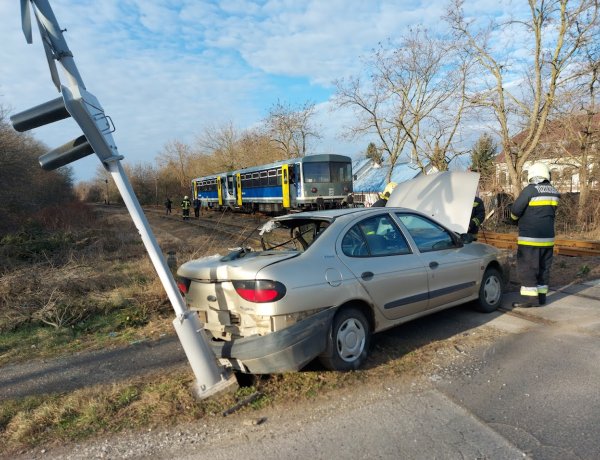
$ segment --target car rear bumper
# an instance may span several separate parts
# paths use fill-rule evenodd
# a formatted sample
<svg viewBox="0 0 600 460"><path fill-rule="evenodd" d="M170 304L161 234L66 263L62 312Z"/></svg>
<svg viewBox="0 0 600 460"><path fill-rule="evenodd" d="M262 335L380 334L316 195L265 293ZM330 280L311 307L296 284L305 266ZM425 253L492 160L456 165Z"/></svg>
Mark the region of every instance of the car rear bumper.
<svg viewBox="0 0 600 460"><path fill-rule="evenodd" d="M211 340L210 344L217 358L226 360L236 369L255 374L267 374L298 370L308 363L325 350L327 336L333 316L337 308L331 307L284 329L262 336L256 336L228 341Z"/></svg>

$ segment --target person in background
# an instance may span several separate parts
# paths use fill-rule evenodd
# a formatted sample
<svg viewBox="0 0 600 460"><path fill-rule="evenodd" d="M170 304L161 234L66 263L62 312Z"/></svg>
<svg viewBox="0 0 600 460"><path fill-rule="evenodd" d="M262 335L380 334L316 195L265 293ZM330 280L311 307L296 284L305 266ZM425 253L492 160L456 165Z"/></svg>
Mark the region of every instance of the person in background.
<svg viewBox="0 0 600 460"><path fill-rule="evenodd" d="M195 216L195 218L199 218L200 214L200 210L201 204L200 200L197 198L196 197L193 201L193 205Z"/></svg>
<svg viewBox="0 0 600 460"><path fill-rule="evenodd" d="M188 196L184 196L184 198L181 203L182 212L183 220L189 220L189 215L191 204L191 203Z"/></svg>
<svg viewBox="0 0 600 460"><path fill-rule="evenodd" d="M374 203L373 203L372 207L385 207L390 196L394 189L396 188L397 184L396 182L390 182L385 187L383 192L379 194L380 198Z"/></svg>
<svg viewBox="0 0 600 460"><path fill-rule="evenodd" d="M167 196L165 203L164 203L166 211L166 215L167 215L171 214L172 208L172 202L170 198L168 197Z"/></svg>
<svg viewBox="0 0 600 460"><path fill-rule="evenodd" d="M560 196L558 192L550 183L550 173L547 165L540 163L534 163L528 171L528 183L511 207L510 221L518 226L517 273L521 283L520 293L521 297L520 301L512 303L514 308L525 308L545 305L548 289L555 237L555 216Z"/></svg>
<svg viewBox="0 0 600 460"><path fill-rule="evenodd" d="M353 193L350 193L342 200L341 205L342 208L353 208L354 206L354 198Z"/></svg>
<svg viewBox="0 0 600 460"><path fill-rule="evenodd" d="M485 209L483 201L480 197L476 196L475 195L470 221L469 220L468 234L472 234L475 241L480 227L484 221L485 217Z"/></svg>

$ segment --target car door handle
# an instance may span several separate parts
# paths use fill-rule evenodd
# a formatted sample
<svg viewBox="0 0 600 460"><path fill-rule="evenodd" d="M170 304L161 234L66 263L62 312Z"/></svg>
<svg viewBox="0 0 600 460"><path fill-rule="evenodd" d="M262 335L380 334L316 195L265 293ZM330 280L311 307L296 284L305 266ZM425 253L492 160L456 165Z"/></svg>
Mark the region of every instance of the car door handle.
<svg viewBox="0 0 600 460"><path fill-rule="evenodd" d="M439 263L435 261L433 261L429 263L429 267L432 269L434 269L438 267L439 265Z"/></svg>
<svg viewBox="0 0 600 460"><path fill-rule="evenodd" d="M361 275L361 278L366 281L372 279L374 275L372 272L368 271L367 272L363 272Z"/></svg>

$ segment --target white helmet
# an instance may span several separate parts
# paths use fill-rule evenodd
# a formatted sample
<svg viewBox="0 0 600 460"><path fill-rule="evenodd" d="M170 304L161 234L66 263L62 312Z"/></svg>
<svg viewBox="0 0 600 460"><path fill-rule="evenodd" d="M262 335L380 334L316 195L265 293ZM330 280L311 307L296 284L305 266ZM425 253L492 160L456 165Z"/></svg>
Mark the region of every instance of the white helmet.
<svg viewBox="0 0 600 460"><path fill-rule="evenodd" d="M535 163L529 168L528 173L528 182L532 182L533 178L542 178L545 180L550 180L550 173L549 169L547 165L543 163Z"/></svg>
<svg viewBox="0 0 600 460"><path fill-rule="evenodd" d="M185 201L186 200L190 198L188 196L184 196Z"/></svg>

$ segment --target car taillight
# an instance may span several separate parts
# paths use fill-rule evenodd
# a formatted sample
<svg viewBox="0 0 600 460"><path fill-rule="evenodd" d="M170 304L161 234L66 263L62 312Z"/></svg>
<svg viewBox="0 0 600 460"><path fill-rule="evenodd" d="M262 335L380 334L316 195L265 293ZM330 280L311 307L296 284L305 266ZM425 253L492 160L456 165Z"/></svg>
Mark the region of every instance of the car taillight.
<svg viewBox="0 0 600 460"><path fill-rule="evenodd" d="M190 283L191 285L191 280L185 278L181 278L177 280L177 286L182 295L186 295L189 289Z"/></svg>
<svg viewBox="0 0 600 460"><path fill-rule="evenodd" d="M233 281L233 285L236 291L243 299L251 302L260 303L273 302L279 300L284 297L286 290L285 286L280 282L268 280L247 280L243 281Z"/></svg>

